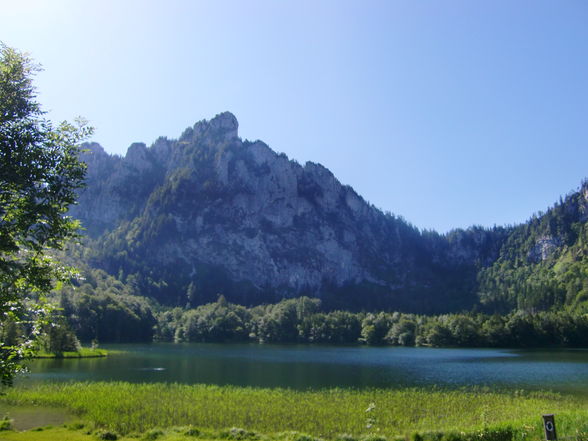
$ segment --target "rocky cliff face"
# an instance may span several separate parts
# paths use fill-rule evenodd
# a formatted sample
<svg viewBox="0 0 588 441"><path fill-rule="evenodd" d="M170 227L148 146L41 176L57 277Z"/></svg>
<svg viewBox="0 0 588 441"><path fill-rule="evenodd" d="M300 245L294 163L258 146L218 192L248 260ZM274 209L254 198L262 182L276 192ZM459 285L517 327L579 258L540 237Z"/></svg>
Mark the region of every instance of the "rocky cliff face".
<svg viewBox="0 0 588 441"><path fill-rule="evenodd" d="M132 144L125 157L107 155L98 144L89 144L83 158L88 164L87 188L80 194L79 203L70 213L80 219L93 239L91 263L115 274L135 274L146 286L155 284L162 289L146 288L151 294L168 301L181 303L187 285L197 283L203 302L221 291L232 300L254 303L300 294L330 296L335 305L345 306L352 297L359 307L364 301L380 304L424 304L416 293L426 289L425 297L432 296L431 305L441 303L443 295L430 292L444 283L437 273L441 267L471 265L475 259L471 252L441 240L436 247L443 259L431 259L430 246L417 229L398 218L383 213L368 203L350 187L342 185L327 168L311 162L301 165L274 151L261 141L242 141L238 136L238 122L231 113L223 113L208 121L201 121L185 131L178 140L158 139L150 148L141 143ZM144 281L146 272L150 274L151 282Z"/></svg>
<svg viewBox="0 0 588 441"><path fill-rule="evenodd" d="M443 236L433 233L422 233L399 218L383 213L368 203L349 186L342 185L327 168L311 162L301 165L274 151L261 141L242 141L238 135L238 122L231 113L223 113L208 121L202 121L189 128L176 140L161 138L149 147L141 143L132 144L124 157L108 155L98 144L89 144L83 158L88 164L87 188L80 194L79 203L70 213L81 220L92 240L86 254L90 263L139 286L143 292L167 303L184 305L189 285L192 305L212 300L221 292L230 300L246 304L274 301L286 296L308 294L322 297L328 306L354 309L386 308L424 312L438 312L470 307L477 301L478 269L494 265L513 230L504 228L458 230ZM542 259L562 243L541 237L529 253L529 259ZM572 210L579 216L587 216L587 196L583 196Z"/></svg>

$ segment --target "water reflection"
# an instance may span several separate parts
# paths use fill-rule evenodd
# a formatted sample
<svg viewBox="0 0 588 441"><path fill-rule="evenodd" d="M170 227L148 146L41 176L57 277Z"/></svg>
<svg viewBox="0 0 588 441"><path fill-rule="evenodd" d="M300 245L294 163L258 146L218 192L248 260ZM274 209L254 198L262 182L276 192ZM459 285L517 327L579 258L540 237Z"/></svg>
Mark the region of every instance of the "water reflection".
<svg viewBox="0 0 588 441"><path fill-rule="evenodd" d="M232 344L219 345L209 344L152 344L148 345L114 345L106 347L125 352L104 358L55 360L47 359L31 361L28 381L106 381L206 383L269 387L286 387L300 389L327 387L390 387L425 386L458 387L472 385L555 390L588 392L588 352L580 350L526 351L483 349L383 348L362 347L294 346Z"/></svg>

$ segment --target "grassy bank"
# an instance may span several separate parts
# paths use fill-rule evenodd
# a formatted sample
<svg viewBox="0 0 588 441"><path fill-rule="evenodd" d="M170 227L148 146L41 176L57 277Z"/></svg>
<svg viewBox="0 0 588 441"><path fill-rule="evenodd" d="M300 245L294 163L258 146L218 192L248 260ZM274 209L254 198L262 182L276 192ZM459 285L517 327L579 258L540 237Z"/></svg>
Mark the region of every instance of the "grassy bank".
<svg viewBox="0 0 588 441"><path fill-rule="evenodd" d="M55 406L67 408L81 419L90 422L93 429L108 429L120 434L143 433L158 427L165 428L190 425L203 430L221 431L231 427L238 427L261 434L273 434L292 431L302 432L326 439L336 439L345 433L356 439L372 434L392 439L418 432L479 433L485 429L508 425L523 439L541 439L541 413L555 413L558 417L558 430L561 436L575 435L580 432L588 432L588 401L579 398L549 393L495 392L479 389L452 391L416 389L392 390L373 389L367 390L331 389L312 391L296 391L284 389L263 389L223 386L164 384L135 384L114 382L110 383L80 383L48 384L25 388L8 389L0 401L10 404Z"/></svg>
<svg viewBox="0 0 588 441"><path fill-rule="evenodd" d="M50 358L89 358L104 357L108 355L108 351L104 349L82 348L78 351L64 352L52 352L40 351L36 352L33 358L39 358L43 359Z"/></svg>

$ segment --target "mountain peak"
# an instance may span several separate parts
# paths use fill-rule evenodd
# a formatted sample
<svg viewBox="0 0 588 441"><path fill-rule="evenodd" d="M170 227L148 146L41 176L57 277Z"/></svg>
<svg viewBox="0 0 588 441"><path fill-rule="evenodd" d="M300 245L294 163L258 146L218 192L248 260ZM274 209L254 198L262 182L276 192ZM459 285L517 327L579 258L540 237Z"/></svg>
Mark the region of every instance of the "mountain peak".
<svg viewBox="0 0 588 441"><path fill-rule="evenodd" d="M238 128L238 123L237 118L230 112L226 111L216 115L210 120L210 124L211 128L219 130L234 131L236 136Z"/></svg>
<svg viewBox="0 0 588 441"><path fill-rule="evenodd" d="M230 112L226 111L216 115L210 120L203 120L196 123L193 128L188 128L182 135L180 139L185 140L195 137L199 137L208 135L212 135L218 139L218 136L225 141L229 141L238 139L238 127L239 125L236 117Z"/></svg>

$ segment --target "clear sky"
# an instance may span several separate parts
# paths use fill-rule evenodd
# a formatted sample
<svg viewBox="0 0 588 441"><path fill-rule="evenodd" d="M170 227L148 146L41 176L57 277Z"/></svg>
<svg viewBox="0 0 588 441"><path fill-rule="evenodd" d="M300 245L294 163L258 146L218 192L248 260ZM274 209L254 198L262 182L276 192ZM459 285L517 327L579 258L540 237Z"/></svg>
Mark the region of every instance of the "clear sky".
<svg viewBox="0 0 588 441"><path fill-rule="evenodd" d="M532 213L545 209L588 177L588 4L585 0L393 1L296 0L252 1L49 0L45 1L0 0L0 41L31 54L46 70L37 76L39 100L55 121L83 115L97 128L93 139L113 153L124 154L132 141L151 143L160 135L177 138L185 128L225 110L233 111L240 123L240 136L252 140L259 139L300 162L320 162L379 208L401 215L417 226L444 232L454 227L505 225L525 221Z"/></svg>

